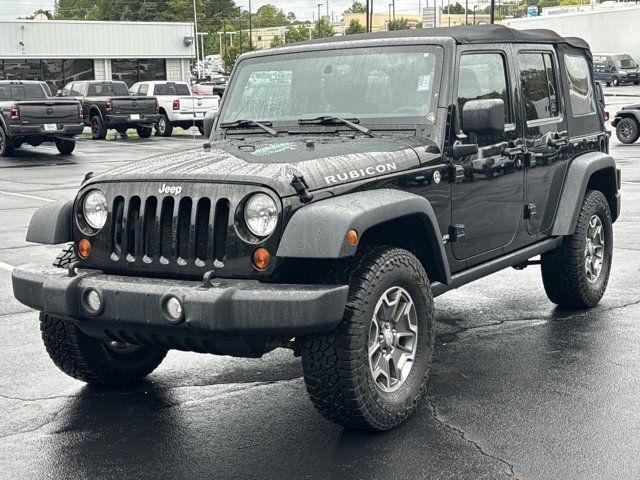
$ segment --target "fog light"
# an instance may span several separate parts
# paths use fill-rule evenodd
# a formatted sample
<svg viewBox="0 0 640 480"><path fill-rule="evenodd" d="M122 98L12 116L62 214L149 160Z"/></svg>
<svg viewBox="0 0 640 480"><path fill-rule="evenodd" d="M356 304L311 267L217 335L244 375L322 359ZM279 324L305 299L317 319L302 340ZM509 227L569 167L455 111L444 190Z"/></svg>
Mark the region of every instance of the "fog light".
<svg viewBox="0 0 640 480"><path fill-rule="evenodd" d="M85 302L88 309L95 313L99 312L102 307L102 301L97 291L93 290L89 290L85 295Z"/></svg>
<svg viewBox="0 0 640 480"><path fill-rule="evenodd" d="M182 306L180 302L177 297L169 296L165 301L164 308L165 306L165 311L167 315L170 319L174 321L180 321L183 315L183 310Z"/></svg>

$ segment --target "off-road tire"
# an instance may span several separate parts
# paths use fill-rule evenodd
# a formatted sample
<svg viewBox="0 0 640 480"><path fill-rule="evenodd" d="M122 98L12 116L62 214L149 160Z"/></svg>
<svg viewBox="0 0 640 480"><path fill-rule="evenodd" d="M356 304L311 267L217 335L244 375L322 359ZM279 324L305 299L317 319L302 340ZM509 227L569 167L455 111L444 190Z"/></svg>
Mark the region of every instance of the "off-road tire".
<svg viewBox="0 0 640 480"><path fill-rule="evenodd" d="M173 132L173 126L167 115L165 113L161 113L160 118L158 122L155 126L156 132L157 135L163 137L170 137Z"/></svg>
<svg viewBox="0 0 640 480"><path fill-rule="evenodd" d="M69 139L56 139L55 142L56 147L60 154L67 155L71 154L74 150L76 145L76 141Z"/></svg>
<svg viewBox="0 0 640 480"><path fill-rule="evenodd" d="M426 382L433 351L435 330L433 316L433 301L429 280L419 260L408 251L396 248L382 246L368 249L338 266L327 281L331 283L349 283L349 293L344 316L338 327L329 333L316 335L303 339L301 351L304 377L307 390L316 409L327 419L351 429L366 430L388 430L400 424L410 416L426 390ZM383 392L375 383L369 366L367 341L370 324L376 304L383 293L390 287L396 285L406 289L414 301L418 322L418 337L416 355L408 377L399 389L391 393Z"/></svg>
<svg viewBox="0 0 640 480"><path fill-rule="evenodd" d="M78 261L74 248L73 244L69 244L66 248L61 251L61 252L56 258L53 263L53 266L60 268L68 268L72 264Z"/></svg>
<svg viewBox="0 0 640 480"><path fill-rule="evenodd" d="M637 141L640 136L640 126L636 120L632 118L626 117L620 120L616 126L616 135L619 141L625 144L631 144Z"/></svg>
<svg viewBox="0 0 640 480"><path fill-rule="evenodd" d="M95 140L105 140L107 133L107 129L104 124L100 116L95 114L91 119L91 126L92 138Z"/></svg>
<svg viewBox="0 0 640 480"><path fill-rule="evenodd" d="M556 249L541 256L541 270L544 287L548 297L552 302L560 306L570 308L589 308L598 304L603 296L607 287L612 261L613 241L612 218L608 203L601 191L587 189L573 235L566 236L562 245ZM590 220L595 214L600 218L604 232L604 257L601 271L595 282L590 282L587 278L585 263L586 238Z"/></svg>
<svg viewBox="0 0 640 480"><path fill-rule="evenodd" d="M126 385L138 382L158 367L167 353L166 349L150 347L141 347L131 353L118 353L110 349L105 341L87 335L72 323L41 313L40 318L40 325L42 338L49 356L60 370L72 377L90 384L116 386Z"/></svg>
<svg viewBox="0 0 640 480"><path fill-rule="evenodd" d="M139 126L135 128L139 137L144 139L148 138L152 135L153 131L153 127Z"/></svg>
<svg viewBox="0 0 640 480"><path fill-rule="evenodd" d="M13 139L10 138L2 127L0 125L0 157L9 157L13 155L15 146Z"/></svg>

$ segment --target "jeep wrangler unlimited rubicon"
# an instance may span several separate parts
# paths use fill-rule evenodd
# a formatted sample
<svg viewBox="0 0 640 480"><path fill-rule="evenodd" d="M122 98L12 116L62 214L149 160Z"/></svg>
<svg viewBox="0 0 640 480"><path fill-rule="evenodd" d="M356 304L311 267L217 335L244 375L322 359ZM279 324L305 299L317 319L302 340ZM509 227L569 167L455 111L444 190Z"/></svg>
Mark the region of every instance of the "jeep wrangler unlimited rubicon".
<svg viewBox="0 0 640 480"><path fill-rule="evenodd" d="M218 117L208 120L209 142L202 147L139 161L84 181L75 200L45 207L35 213L26 236L28 241L51 244L74 242L53 265L24 265L13 270L15 297L40 312L42 336L51 358L62 371L84 382L121 385L141 379L158 367L169 348L255 358L277 347L289 347L302 357L304 379L313 404L326 418L351 428L385 430L400 424L411 414L424 392L434 346L433 297L508 267L539 263L547 296L559 306L594 307L605 293L612 262L612 225L620 212L620 174L609 154L602 107L596 100L589 48L581 39L563 38L550 31L518 31L499 26L413 30L335 37L240 56Z"/></svg>

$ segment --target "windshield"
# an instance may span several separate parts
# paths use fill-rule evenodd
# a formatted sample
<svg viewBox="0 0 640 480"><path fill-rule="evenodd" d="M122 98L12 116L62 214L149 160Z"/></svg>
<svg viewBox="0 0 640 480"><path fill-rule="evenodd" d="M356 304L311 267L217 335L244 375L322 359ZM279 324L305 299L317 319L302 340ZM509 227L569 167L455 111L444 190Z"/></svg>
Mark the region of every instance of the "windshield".
<svg viewBox="0 0 640 480"><path fill-rule="evenodd" d="M240 62L219 123L234 122L241 119L289 123L297 123L298 119L325 116L357 119L364 123L408 123L431 124L435 121L443 48L436 46L395 46L385 47L308 52L249 59Z"/></svg>
<svg viewBox="0 0 640 480"><path fill-rule="evenodd" d="M615 63L618 68L637 68L638 66L636 62L629 56L625 57L619 57L615 59Z"/></svg>
<svg viewBox="0 0 640 480"><path fill-rule="evenodd" d="M41 85L37 84L22 84L16 85L4 84L0 84L0 100L18 100L41 99L47 98L47 96Z"/></svg>
<svg viewBox="0 0 640 480"><path fill-rule="evenodd" d="M125 83L104 83L102 84L90 84L88 90L88 96L108 97L111 96L129 96L129 92Z"/></svg>

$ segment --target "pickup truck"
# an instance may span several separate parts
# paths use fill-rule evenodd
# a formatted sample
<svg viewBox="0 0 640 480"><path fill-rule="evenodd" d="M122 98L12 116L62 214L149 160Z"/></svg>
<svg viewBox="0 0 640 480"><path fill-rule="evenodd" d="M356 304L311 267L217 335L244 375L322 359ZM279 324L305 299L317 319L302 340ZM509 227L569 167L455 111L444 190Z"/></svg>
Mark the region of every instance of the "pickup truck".
<svg viewBox="0 0 640 480"><path fill-rule="evenodd" d="M68 83L57 95L61 97L73 97L80 101L86 125L91 127L92 136L94 140L105 139L108 129L114 129L124 136L129 128L135 128L140 138L147 138L151 136L153 129L159 118L157 100L151 97L143 96L131 96L125 83L120 81L76 81Z"/></svg>
<svg viewBox="0 0 640 480"><path fill-rule="evenodd" d="M203 135L203 121L206 113L218 110L219 99L214 97L207 98L200 96L194 96L189 85L185 82L153 81L135 83L129 91L131 95L147 95L155 97L159 105L159 118L155 128L158 136L168 137L172 135L174 127L179 127L186 130L195 125Z"/></svg>
<svg viewBox="0 0 640 480"><path fill-rule="evenodd" d="M82 110L77 100L64 100L49 97L50 91L46 83L37 81L0 81L0 156L8 157L24 143L36 146L46 142L54 142L60 154L71 154L75 147L74 137L82 132L84 127Z"/></svg>

